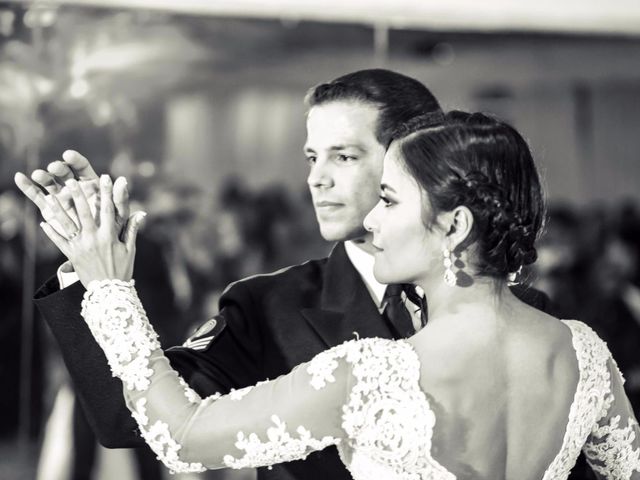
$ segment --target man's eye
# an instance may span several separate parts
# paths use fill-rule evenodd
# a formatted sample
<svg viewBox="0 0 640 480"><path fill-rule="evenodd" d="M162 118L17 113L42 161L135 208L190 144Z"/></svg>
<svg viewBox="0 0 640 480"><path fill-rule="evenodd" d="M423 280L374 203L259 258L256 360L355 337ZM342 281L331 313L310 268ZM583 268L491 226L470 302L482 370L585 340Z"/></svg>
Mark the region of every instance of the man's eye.
<svg viewBox="0 0 640 480"><path fill-rule="evenodd" d="M317 156L305 156L306 160L309 164L313 164L316 163Z"/></svg>
<svg viewBox="0 0 640 480"><path fill-rule="evenodd" d="M342 162L346 162L353 161L357 159L355 156L344 154L339 154L338 156L338 160Z"/></svg>

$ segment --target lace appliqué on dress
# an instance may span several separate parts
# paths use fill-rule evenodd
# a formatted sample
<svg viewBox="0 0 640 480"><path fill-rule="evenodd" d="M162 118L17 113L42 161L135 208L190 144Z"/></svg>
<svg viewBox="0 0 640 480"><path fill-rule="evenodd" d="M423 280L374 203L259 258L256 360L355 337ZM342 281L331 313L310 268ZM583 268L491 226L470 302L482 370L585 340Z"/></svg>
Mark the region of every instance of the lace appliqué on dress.
<svg viewBox="0 0 640 480"><path fill-rule="evenodd" d="M544 480L566 479L574 465L581 449L585 452L591 466L594 470L608 479L622 480L630 478L634 470L640 470L640 451L633 448L637 423L632 418L627 428L619 428L620 417L614 417L606 426L598 426L597 422L606 417L614 401L614 396L611 390L611 376L608 363L613 360L605 342L599 338L592 329L582 322L571 320L562 320L572 331L572 339L578 362L580 375L578 384L569 415L569 419L561 450L545 473ZM603 440L596 443L586 441L590 436Z"/></svg>
<svg viewBox="0 0 640 480"><path fill-rule="evenodd" d="M311 376L310 384L317 389L335 380L333 374L338 365L337 359L344 358L351 366L355 383L343 408L342 427L348 435L349 445L339 445L340 455L355 479L384 478L455 480L455 476L430 456L435 416L419 386L420 364L417 354L407 342L373 338L357 341L353 340L318 355L308 364L307 371Z"/></svg>
<svg viewBox="0 0 640 480"><path fill-rule="evenodd" d="M338 366L338 363L332 353L334 350L338 350L341 346L340 346L326 352L323 352L313 358L307 367L307 372L311 377L310 384L315 390L319 390L325 387L329 383L334 383L336 380L333 373Z"/></svg>
<svg viewBox="0 0 640 480"><path fill-rule="evenodd" d="M255 383L255 385L244 387L240 389L234 389L232 388L228 395L231 400L239 401L252 391L255 388L259 386L268 382L270 380L266 380Z"/></svg>
<svg viewBox="0 0 640 480"><path fill-rule="evenodd" d="M183 389L185 396L189 402L194 403L198 403L201 401L201 397L186 383L182 377L178 377L178 380ZM217 397L222 396L218 393L216 393Z"/></svg>
<svg viewBox="0 0 640 480"><path fill-rule="evenodd" d="M590 436L582 448L592 469L605 478L612 480L629 480L634 472L640 472L640 448L634 449L634 442L637 446L636 433L638 429L638 424L630 411L627 420L627 427L620 427L621 415L612 416L606 421L615 400L615 394L612 390L612 381L608 363L612 363L612 367L624 384L624 380L604 341L600 339L594 331L583 323L575 321L564 322L576 329L582 330L582 335L590 337L587 343L592 355L597 357L598 361L596 368L600 375L600 381L596 387L598 392L601 396L601 402L590 405L596 415L591 425ZM586 368L593 368L592 364L588 364Z"/></svg>
<svg viewBox="0 0 640 480"><path fill-rule="evenodd" d="M551 480L567 478L576 461L587 438L601 411L607 408L610 385L610 376L607 364L610 354L605 344L590 327L579 321L568 320L563 322L569 327L572 333L572 341L578 363L579 373L579 379L573 401L570 408L568 421L561 449L545 473L543 480Z"/></svg>
<svg viewBox="0 0 640 480"><path fill-rule="evenodd" d="M114 375L122 379L127 389L143 392L148 389L153 371L150 366L150 358L153 351L160 348L156 335L149 323L135 291L133 282L108 280L89 284L83 303L82 315L105 354ZM227 454L223 460L225 465L233 468L256 467L305 458L310 453L339 443L340 439L327 436L319 440L312 437L310 431L301 425L296 429L297 437L287 433L285 422L273 415L274 427L267 429L266 436L268 440L263 443L255 432L248 435L238 432L236 447L246 453L239 460ZM201 472L207 469L199 462L187 463L178 458L182 446L172 437L168 424L159 420L151 423L146 410L147 399L143 397L136 401L131 415L136 421L142 436L158 457L173 473ZM221 395L217 394L203 399L183 381L179 376L178 381L183 388L184 395L191 404L202 404L220 399ZM233 391L228 395L231 400L240 400L258 385L266 382L260 382L256 385Z"/></svg>
<svg viewBox="0 0 640 480"><path fill-rule="evenodd" d="M630 419L627 427L620 427L620 415L610 418L610 423L595 428L592 432L593 437L598 439L598 442L592 441L586 444L584 450L594 471L608 479L630 479L635 470L640 472L640 449L632 449L636 436L635 431L639 424L634 420Z"/></svg>
<svg viewBox="0 0 640 480"><path fill-rule="evenodd" d="M275 415L270 418L275 425L267 429L267 441L263 443L256 433L245 435L243 431L238 433L235 445L238 449L243 450L246 454L241 458L237 459L231 455L224 456L223 461L226 466L235 469L264 466L282 462L303 459L312 451L321 450L331 445L339 445L340 439L327 436L319 440L313 438L308 430L301 425L297 429L298 439L290 435L286 429L286 423Z"/></svg>
<svg viewBox="0 0 640 480"><path fill-rule="evenodd" d="M144 391L148 389L153 371L150 367L150 357L152 352L160 348L157 335L149 323L134 287L134 281L104 280L94 281L89 284L82 303L82 315L96 340L104 352L112 371L113 375L121 379L128 390ZM136 407L132 414L138 425L142 436L163 463L174 473L201 472L207 469L200 463L189 463L181 461L177 455L182 446L172 438L167 424L158 420L149 427L149 420L146 414L146 398L140 398L136 403ZM200 397L180 378L186 398L192 403L199 403Z"/></svg>
<svg viewBox="0 0 640 480"><path fill-rule="evenodd" d="M83 300L81 313L94 337L104 352L114 376L119 377L129 390L145 391L149 385L149 377L154 373L149 367L149 358L152 351L160 348L157 334L153 330L148 321L134 288L134 280L127 282L116 280L105 280L101 281L93 281L89 284Z"/></svg>
<svg viewBox="0 0 640 480"><path fill-rule="evenodd" d="M202 472L207 470L201 463L188 463L180 460L178 455L181 445L172 438L169 427L166 423L159 421L154 422L150 427L147 427L149 420L146 414L146 398L141 398L136 403L136 409L132 412L132 416L138 424L141 435L149 446L157 455L157 459L161 461L169 468L171 473L179 473Z"/></svg>

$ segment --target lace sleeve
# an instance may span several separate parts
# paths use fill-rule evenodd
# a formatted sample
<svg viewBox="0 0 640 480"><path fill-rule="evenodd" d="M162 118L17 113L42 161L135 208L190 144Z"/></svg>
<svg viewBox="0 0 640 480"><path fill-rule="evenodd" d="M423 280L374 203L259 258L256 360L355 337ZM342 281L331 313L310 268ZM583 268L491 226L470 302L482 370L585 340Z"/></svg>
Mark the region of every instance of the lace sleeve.
<svg viewBox="0 0 640 480"><path fill-rule="evenodd" d="M172 472L202 471L208 468L238 468L263 466L304 458L313 451L338 444L344 436L341 414L348 386L349 370L347 365L328 356L296 367L290 374L224 395L217 394L203 399L194 392L171 367L163 353L134 288L134 283L109 280L90 284L83 300L82 315L105 354L113 374L122 380L126 404L139 427L142 437Z"/></svg>
<svg viewBox="0 0 640 480"><path fill-rule="evenodd" d="M603 407L598 420L591 432L583 449L590 465L598 477L609 480L640 480L640 433L637 421L623 387L624 380L615 362L609 352L609 358L607 363L609 378L608 391L603 392L604 396Z"/></svg>

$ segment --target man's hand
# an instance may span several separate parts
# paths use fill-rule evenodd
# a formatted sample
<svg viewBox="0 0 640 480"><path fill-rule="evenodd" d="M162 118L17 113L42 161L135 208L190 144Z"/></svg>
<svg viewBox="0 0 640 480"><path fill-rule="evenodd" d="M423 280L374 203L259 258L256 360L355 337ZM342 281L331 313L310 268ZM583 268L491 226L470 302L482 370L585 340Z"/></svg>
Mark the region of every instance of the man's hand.
<svg viewBox="0 0 640 480"><path fill-rule="evenodd" d="M77 220L77 216L73 208L69 189L65 187L65 182L70 179L77 179L82 190L88 201L95 218L97 213L99 198L99 178L87 158L72 150L67 150L62 154L63 161L58 160L48 164L46 170L40 169L34 170L31 175L32 181L39 185L51 195L55 196L60 204L67 213L71 213L71 217Z"/></svg>
<svg viewBox="0 0 640 480"><path fill-rule="evenodd" d="M100 199L99 190L99 178L87 158L72 150L66 150L62 156L63 160L54 161L48 165L46 170L38 169L31 174L31 179L21 173L16 173L15 182L19 188L39 209L44 219L56 229L61 231L72 231L73 224L78 229L80 225L79 219L73 202L71 193L65 182L70 179L76 179L79 186L86 198L94 219L99 220ZM129 205L125 182L120 183L113 189L113 200L117 211L116 224L121 232L127 221L129 216ZM67 215L59 215L62 211ZM60 220L64 224L57 224Z"/></svg>

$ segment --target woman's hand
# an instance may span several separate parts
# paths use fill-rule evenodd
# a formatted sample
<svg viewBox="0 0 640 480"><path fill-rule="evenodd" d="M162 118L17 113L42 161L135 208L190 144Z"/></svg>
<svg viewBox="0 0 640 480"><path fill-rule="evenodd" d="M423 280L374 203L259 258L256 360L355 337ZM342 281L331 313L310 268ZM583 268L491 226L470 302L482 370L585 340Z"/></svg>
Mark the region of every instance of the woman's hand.
<svg viewBox="0 0 640 480"><path fill-rule="evenodd" d="M120 177L113 183L108 175L101 175L100 180L100 205L97 220L93 217L86 197L76 180L72 179L64 183L69 190L76 211L78 226L67 214L63 208L56 209L56 223L63 226L63 232L57 231L47 222L42 222L41 225L45 233L71 262L82 283L86 288L92 280L117 279L127 281L132 278L135 255L135 242L138 230L145 213L137 212L130 216L122 237L116 220L117 214L113 199L115 189L117 193L119 210L124 204L128 209L128 195L124 178Z"/></svg>

